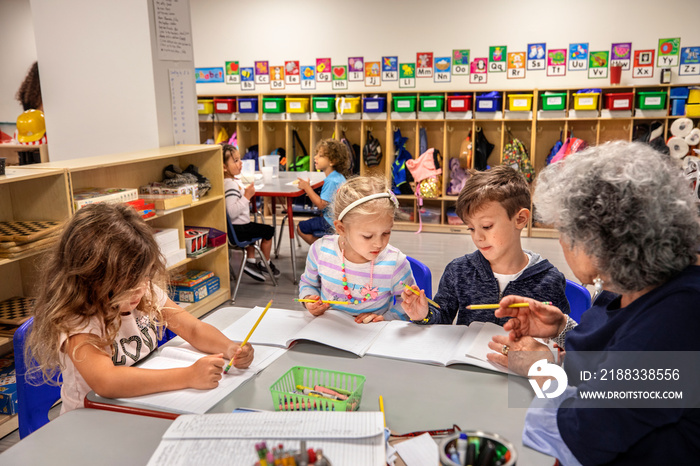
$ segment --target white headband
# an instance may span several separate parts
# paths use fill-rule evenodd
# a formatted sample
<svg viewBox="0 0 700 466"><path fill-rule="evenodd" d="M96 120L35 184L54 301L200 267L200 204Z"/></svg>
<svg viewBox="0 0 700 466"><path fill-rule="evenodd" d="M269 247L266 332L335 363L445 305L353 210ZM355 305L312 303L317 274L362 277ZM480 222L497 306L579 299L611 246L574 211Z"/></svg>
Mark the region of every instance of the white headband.
<svg viewBox="0 0 700 466"><path fill-rule="evenodd" d="M342 221L343 217L351 210L359 205L375 199L386 198L391 199L396 208L398 205L398 201L393 193L387 192L377 193L366 196L355 201L350 204L340 213L338 217L338 221Z"/></svg>

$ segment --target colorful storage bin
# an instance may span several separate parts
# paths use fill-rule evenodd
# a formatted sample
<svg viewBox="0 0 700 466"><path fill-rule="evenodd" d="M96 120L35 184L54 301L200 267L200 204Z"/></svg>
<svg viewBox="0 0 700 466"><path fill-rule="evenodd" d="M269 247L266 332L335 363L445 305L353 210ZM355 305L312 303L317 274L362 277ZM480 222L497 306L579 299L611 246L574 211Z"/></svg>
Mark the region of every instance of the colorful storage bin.
<svg viewBox="0 0 700 466"><path fill-rule="evenodd" d="M361 97L357 96L338 96L335 101L336 113L341 114L352 114L361 112Z"/></svg>
<svg viewBox="0 0 700 466"><path fill-rule="evenodd" d="M238 103L238 113L258 113L258 97L240 97L237 99Z"/></svg>
<svg viewBox="0 0 700 466"><path fill-rule="evenodd" d="M669 97L672 99L688 99L689 95L689 88L687 87L677 87L673 88L670 88Z"/></svg>
<svg viewBox="0 0 700 466"><path fill-rule="evenodd" d="M624 93L612 93L604 94L604 104L606 109L615 111L618 110L631 110L633 102L633 92L626 92Z"/></svg>
<svg viewBox="0 0 700 466"><path fill-rule="evenodd" d="M420 111L425 112L439 112L443 110L444 102L444 95L420 95Z"/></svg>
<svg viewBox="0 0 700 466"><path fill-rule="evenodd" d="M197 99L197 108L198 114L209 114L214 113L214 103L212 99Z"/></svg>
<svg viewBox="0 0 700 466"><path fill-rule="evenodd" d="M508 110L513 111L531 111L532 107L533 94L508 94Z"/></svg>
<svg viewBox="0 0 700 466"><path fill-rule="evenodd" d="M393 106L395 112L415 112L417 96L413 95L397 95L393 97Z"/></svg>
<svg viewBox="0 0 700 466"><path fill-rule="evenodd" d="M638 108L648 110L655 110L664 109L667 95L665 91L639 91Z"/></svg>
<svg viewBox="0 0 700 466"><path fill-rule="evenodd" d="M670 107L672 116L681 116L685 115L686 101L685 99L671 99L671 103Z"/></svg>
<svg viewBox="0 0 700 466"><path fill-rule="evenodd" d="M690 104L696 104L700 103L700 88L690 88L689 91L687 103Z"/></svg>
<svg viewBox="0 0 700 466"><path fill-rule="evenodd" d="M600 93L598 92L586 92L582 93L578 93L574 94L574 110L597 110L598 106L598 100Z"/></svg>
<svg viewBox="0 0 700 466"><path fill-rule="evenodd" d="M558 111L565 110L566 106L566 99L567 95L566 92L547 92L541 95L541 100L542 110L547 111Z"/></svg>
<svg viewBox="0 0 700 466"><path fill-rule="evenodd" d="M285 110L285 97L263 97L263 113L283 113Z"/></svg>
<svg viewBox="0 0 700 466"><path fill-rule="evenodd" d="M363 111L366 113L379 113L386 112L386 96L375 96L373 97L365 97L363 104Z"/></svg>
<svg viewBox="0 0 700 466"><path fill-rule="evenodd" d="M330 113L334 112L335 98L334 96L312 96L312 106L313 112L320 113Z"/></svg>
<svg viewBox="0 0 700 466"><path fill-rule="evenodd" d="M363 389L366 378L361 375L299 366L295 366L288 371L270 387L274 409L278 411L307 411L311 410L328 411L355 411L359 409ZM313 389L318 385L335 391L348 398L344 400L340 400L316 396L306 395L297 386L307 387Z"/></svg>
<svg viewBox="0 0 700 466"><path fill-rule="evenodd" d="M700 104L687 104L685 107L685 115L688 117L700 117Z"/></svg>
<svg viewBox="0 0 700 466"><path fill-rule="evenodd" d="M472 95L452 95L447 97L447 110L450 112L466 112L472 110Z"/></svg>
<svg viewBox="0 0 700 466"><path fill-rule="evenodd" d="M501 101L502 97L499 92L494 91L485 94L477 95L476 100L476 112L494 112L502 110Z"/></svg>
<svg viewBox="0 0 700 466"><path fill-rule="evenodd" d="M309 97L286 97L286 111L289 113L309 113Z"/></svg>
<svg viewBox="0 0 700 466"><path fill-rule="evenodd" d="M214 113L227 113L229 114L235 112L236 102L234 98L229 98L219 99L215 98L213 102L214 108Z"/></svg>

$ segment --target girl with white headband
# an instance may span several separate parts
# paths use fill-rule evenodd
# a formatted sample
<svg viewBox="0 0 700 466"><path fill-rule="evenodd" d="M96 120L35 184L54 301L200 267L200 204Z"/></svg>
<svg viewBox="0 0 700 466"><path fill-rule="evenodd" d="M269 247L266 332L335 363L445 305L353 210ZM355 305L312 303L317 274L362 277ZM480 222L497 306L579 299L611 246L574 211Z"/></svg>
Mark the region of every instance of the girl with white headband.
<svg viewBox="0 0 700 466"><path fill-rule="evenodd" d="M333 224L337 234L323 237L311 246L307 257L306 268L300 279L299 298L319 300L304 305L314 317L323 314L332 305L321 301L335 301L347 304L333 304L333 308L353 314L357 323L366 323L397 319L410 320L401 308L403 284L413 285L414 281L408 260L402 252L388 244L398 203L385 177L354 177L340 186L334 197L332 210L334 218Z"/></svg>

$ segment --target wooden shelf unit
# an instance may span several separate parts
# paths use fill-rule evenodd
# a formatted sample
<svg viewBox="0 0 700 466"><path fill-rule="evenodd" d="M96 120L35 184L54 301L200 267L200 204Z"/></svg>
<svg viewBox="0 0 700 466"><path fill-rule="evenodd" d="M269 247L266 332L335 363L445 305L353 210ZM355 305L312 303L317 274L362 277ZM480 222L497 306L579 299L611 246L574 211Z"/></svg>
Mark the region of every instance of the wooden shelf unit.
<svg viewBox="0 0 700 466"><path fill-rule="evenodd" d="M394 156L393 131L398 128L408 140L406 147L415 159L419 154L419 129L425 127L429 146L439 149L443 157L443 192L440 198L423 201L425 206L440 210L439 224L423 222L423 231L457 233L467 232L465 226L448 224L447 211L456 203L456 196L446 196L450 178L449 159L457 156L462 141L470 134L474 134L477 127L482 129L487 139L495 146L488 159L488 164L492 166L500 164L508 130L526 146L536 174L545 167L548 154L556 141L571 131L592 146L616 139L631 141L635 125L659 121L664 125L664 139L670 138L670 124L680 116L669 116L670 89L677 86L662 85L620 86L602 88L595 116L573 116L574 94L580 88L501 90L501 114L487 115L475 111L476 96L493 90L484 88L447 92L423 92L415 91L379 93L387 98L385 116L377 119L377 114L361 113L359 119L345 115L333 115L333 119L311 119L313 113L308 113L308 120L295 113L293 119L277 117L266 119L262 110L264 93L257 95L259 112L255 114L217 114L199 115L200 135L202 142L215 137L222 126L230 134L237 133L240 153L244 154L250 146L257 144L261 155L268 154L279 146L287 150L287 160L291 160L292 130L296 129L310 154L318 140L334 136L339 139L344 130L349 141L363 149L368 129L381 142L383 158L379 166L368 167L361 161L360 175L379 174L390 177ZM624 117L603 117L600 112L604 107L604 93L633 92L633 108L638 106L638 92L651 90L666 92L666 107L656 116L635 116L636 110ZM444 95L444 111L447 107L447 96L458 94L472 94L472 118L467 119L446 112L434 113L419 112L421 95ZM539 118L541 94L548 91L566 92L566 107L563 118ZM393 113L393 98L397 95L417 95L416 112L404 119ZM413 212L413 221L396 221L395 230L417 231L418 227L416 196L398 196L400 204ZM509 94L532 94L532 112L507 112ZM531 224L526 231L528 237L557 237L556 230ZM312 94L304 93L289 93L290 97L319 95L330 96L347 96L347 93L317 93ZM197 98L226 98L255 96L250 94L218 95L201 95ZM364 99L378 93L354 94ZM693 118L696 127L700 119Z"/></svg>
<svg viewBox="0 0 700 466"><path fill-rule="evenodd" d="M210 227L227 232L225 204L223 189L223 177L221 147L217 145L179 145L129 153L92 157L35 165L31 167L60 169L66 171L70 185L73 190L90 187L114 187L137 188L150 182L161 180L163 169L169 165L175 165L184 170L191 164L197 167L200 173L210 180L212 186L208 193L198 201L189 206L147 219L148 223L155 228L176 228L179 233L180 248L185 248L184 226ZM223 245L195 258L188 258L172 267L171 269L184 265L189 269L212 270L220 279L220 289L202 300L185 306L188 311L198 318L230 298L228 252L227 246ZM69 196L71 206L73 205L72 190Z"/></svg>

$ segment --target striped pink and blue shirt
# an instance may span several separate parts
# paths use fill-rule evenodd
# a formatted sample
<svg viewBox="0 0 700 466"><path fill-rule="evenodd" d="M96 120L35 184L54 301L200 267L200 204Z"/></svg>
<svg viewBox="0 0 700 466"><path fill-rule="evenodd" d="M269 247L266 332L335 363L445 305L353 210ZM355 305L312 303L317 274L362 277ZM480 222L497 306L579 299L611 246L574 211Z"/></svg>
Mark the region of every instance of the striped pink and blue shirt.
<svg viewBox="0 0 700 466"><path fill-rule="evenodd" d="M377 298L354 305L333 305L333 308L355 315L363 313L373 313L384 316L384 320L410 320L401 307L403 286L401 282L411 285L415 283L406 255L390 244L374 260L374 270L372 276L372 286L377 288L378 294ZM341 252L338 246L338 235L328 235L317 240L310 248L307 258L305 272L301 275L299 294L300 299L310 295L318 295L324 300L348 301L342 282ZM371 262L356 264L345 259L346 276L353 299L362 299L361 289L370 282Z"/></svg>

